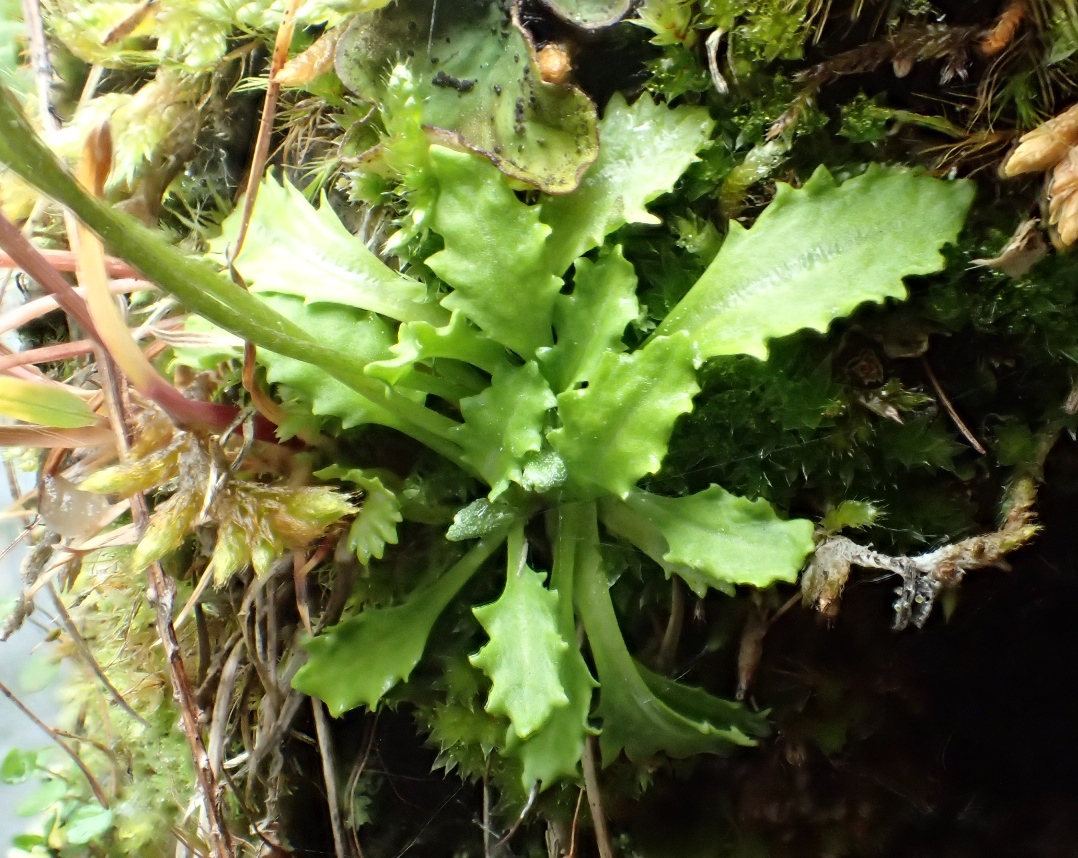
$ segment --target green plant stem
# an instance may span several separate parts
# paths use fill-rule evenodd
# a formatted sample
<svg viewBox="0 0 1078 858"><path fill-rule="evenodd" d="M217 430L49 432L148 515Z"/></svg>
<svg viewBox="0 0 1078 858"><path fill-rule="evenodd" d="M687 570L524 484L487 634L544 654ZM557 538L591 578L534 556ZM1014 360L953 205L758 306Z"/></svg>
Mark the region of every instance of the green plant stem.
<svg viewBox="0 0 1078 858"><path fill-rule="evenodd" d="M317 366L353 390L388 410L398 421L398 429L466 469L461 449L451 439L450 432L460 424L407 398L355 368L346 354L325 346L251 294L217 272L205 262L186 255L146 227L86 193L29 125L9 90L0 83L0 161L41 192L62 204L98 234L112 252L131 263L145 276L176 297L188 309L257 346Z"/></svg>

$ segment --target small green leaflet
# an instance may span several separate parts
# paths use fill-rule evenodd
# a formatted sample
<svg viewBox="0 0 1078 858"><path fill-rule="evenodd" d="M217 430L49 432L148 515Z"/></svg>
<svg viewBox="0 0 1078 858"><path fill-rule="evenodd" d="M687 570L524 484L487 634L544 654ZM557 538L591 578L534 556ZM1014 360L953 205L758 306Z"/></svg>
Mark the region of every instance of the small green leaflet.
<svg viewBox="0 0 1078 858"><path fill-rule="evenodd" d="M398 544L397 526L403 519L400 502L396 494L387 488L378 474L358 469L348 469L337 466L330 466L314 473L321 480L338 479L352 484L362 491L361 506L348 532L348 546L356 555L361 564L368 565L371 559L382 559L386 544Z"/></svg>
<svg viewBox="0 0 1078 858"><path fill-rule="evenodd" d="M765 588L777 582L793 582L814 545L812 522L804 519L781 520L764 499L753 501L733 495L715 484L704 491L690 496L673 498L635 490L621 500L611 498L601 501L601 516L605 526L643 551L670 573L676 573L686 581L694 592L703 597L710 586L731 593L735 584Z"/></svg>
<svg viewBox="0 0 1078 858"><path fill-rule="evenodd" d="M622 497L628 494L640 478L658 470L665 455L675 420L680 415L691 410L693 397L699 389L692 360L692 344L685 333L674 336L654 338L642 349L626 356L606 351L587 388L564 391L557 397L562 426L548 434L549 441L566 463L571 481L584 490L601 489Z"/></svg>
<svg viewBox="0 0 1078 858"><path fill-rule="evenodd" d="M299 296L309 304L330 303L370 311L403 321L424 321L437 325L446 323L448 314L435 303L428 302L425 285L392 270L345 228L323 196L320 209L315 209L295 186L268 178L260 186L244 245L235 265L254 293L270 293ZM210 243L213 250L224 258L236 241L242 216L241 205L222 224L222 235Z"/></svg>
<svg viewBox="0 0 1078 858"><path fill-rule="evenodd" d="M451 600L504 540L504 529L502 533L481 541L430 586L414 593L402 605L386 608L368 609L333 626L304 644L310 658L297 672L291 683L297 690L324 701L334 718L362 704L373 710L385 694L398 683L407 679L421 658L434 625Z"/></svg>
<svg viewBox="0 0 1078 858"><path fill-rule="evenodd" d="M8 377L0 377L0 414L42 426L57 428L79 428L92 426L100 422L98 417L89 407L83 399L74 392L52 384Z"/></svg>
<svg viewBox="0 0 1078 858"><path fill-rule="evenodd" d="M637 279L632 264L625 260L619 245L593 263L585 258L578 259L575 266L574 288L571 295L557 295L554 311L554 322L558 342L554 347L538 351L540 363L553 389L560 393L574 384L590 380L606 351L621 352L625 350L622 340L627 325L638 317L640 309L636 294Z"/></svg>
<svg viewBox="0 0 1078 858"><path fill-rule="evenodd" d="M472 610L491 640L470 661L491 679L492 685L486 706L488 712L509 718L512 733L525 740L548 722L556 709L566 706L569 701L560 681L560 666L569 645L559 633L557 623L558 594L543 586L545 576L529 569L522 550L520 558L510 558L504 591L497 601Z"/></svg>
<svg viewBox="0 0 1078 858"><path fill-rule="evenodd" d="M445 249L430 256L425 263L454 290L441 301L446 308L462 312L493 339L527 359L533 357L538 348L551 345L553 304L562 282L548 270L544 256L549 227L539 222L539 210L519 201L498 169L476 156L433 145L430 151L432 169L441 186L430 225L444 239Z"/></svg>
<svg viewBox="0 0 1078 858"><path fill-rule="evenodd" d="M547 413L558 403L534 361L530 361L519 367L512 367L495 373L489 388L478 395L461 401L461 412L465 419L465 424L453 430L454 440L465 450L465 458L491 486L490 498L494 498L506 489L511 481L521 483L528 453L538 453L541 448Z"/></svg>
<svg viewBox="0 0 1078 858"><path fill-rule="evenodd" d="M610 101L599 127L600 145L599 157L587 171L579 188L574 193L543 199L541 218L553 229L547 245L547 262L550 271L561 276L578 257L592 248L601 246L606 236L627 223L658 224L659 219L646 211L646 203L671 190L709 138L713 123L706 109L698 107L679 107L672 109L656 103L646 93L630 106L619 92Z"/></svg>
<svg viewBox="0 0 1078 858"><path fill-rule="evenodd" d="M734 222L720 252L710 267L658 328L658 336L687 331L692 337L698 362L714 356L742 353L765 358L768 340L806 328L821 331L865 302L907 297L902 277L933 272L944 267L940 247L956 240L975 192L973 184L965 180L944 181L908 170L888 169L873 165L862 175L840 184L821 166L800 190L780 183L775 198L749 231Z"/></svg>

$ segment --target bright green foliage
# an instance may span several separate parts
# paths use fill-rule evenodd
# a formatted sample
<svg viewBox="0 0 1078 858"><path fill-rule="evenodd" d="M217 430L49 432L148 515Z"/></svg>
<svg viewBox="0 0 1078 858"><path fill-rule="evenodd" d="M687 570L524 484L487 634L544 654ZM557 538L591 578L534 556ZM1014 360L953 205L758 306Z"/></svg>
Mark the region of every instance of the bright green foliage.
<svg viewBox="0 0 1078 858"><path fill-rule="evenodd" d="M544 373L554 390L560 393L575 384L590 380L606 352L620 352L625 350L622 340L627 325L639 316L640 310L636 295L636 278L633 266L623 258L620 247L616 247L594 263L583 257L576 262L573 294L557 296L554 315L557 344L549 349L541 349L538 356Z"/></svg>
<svg viewBox="0 0 1078 858"><path fill-rule="evenodd" d="M676 417L692 409L692 398L698 390L692 359L692 344L685 334L670 337L656 337L644 348L628 355L606 352L587 388L566 391L558 396L558 406L563 426L548 435L550 442L565 461L572 481L587 491L605 491L624 498L643 476L656 472L661 467Z"/></svg>
<svg viewBox="0 0 1078 858"><path fill-rule="evenodd" d="M395 425L394 417L383 408L311 364L267 350L259 350L257 360L267 368L267 378L272 383L286 386L285 400L293 404L293 412L308 412L318 418L336 418L344 429L368 423ZM291 318L325 343L350 352L357 365L387 357L394 335L386 322L374 314L342 305L325 304L305 305L300 298L282 295L267 295L264 299L268 305Z"/></svg>
<svg viewBox="0 0 1078 858"><path fill-rule="evenodd" d="M510 368L505 349L485 336L462 314L458 312L452 314L449 323L442 327L436 327L425 322L403 323L398 330L398 342L391 347L393 358L371 363L366 369L366 374L396 385L407 377L416 363L423 363L429 366L437 359L452 359L471 364L492 375L501 370Z"/></svg>
<svg viewBox="0 0 1078 858"><path fill-rule="evenodd" d="M544 575L528 568L522 551L519 559L510 556L505 588L499 599L491 604L474 608L473 612L491 640L469 660L490 678L492 685L486 706L487 711L509 718L512 732L519 738L527 739L548 722L556 710L567 705L569 700L561 684L561 665L569 645L562 637L557 628L557 609L559 594L544 587ZM511 555L515 545L510 543Z"/></svg>
<svg viewBox="0 0 1078 858"><path fill-rule="evenodd" d="M587 723L594 690L597 686L579 649L573 646L561 658L559 677L560 687L568 699L567 704L554 709L546 723L528 738L520 739L515 730L508 730L505 745L506 753L519 759L523 765L522 782L526 790L538 783L544 788L561 779L574 779L577 775L587 733Z"/></svg>
<svg viewBox="0 0 1078 858"><path fill-rule="evenodd" d="M503 540L503 536L484 539L429 586L412 594L404 604L386 608L368 608L354 617L346 619L304 644L311 657L293 679L294 688L324 701L334 717L363 704L374 710L383 696L398 683L407 679L421 658L434 625L443 610Z"/></svg>
<svg viewBox="0 0 1078 858"><path fill-rule="evenodd" d="M697 694L673 681L665 681L653 689L626 648L612 604L602 560L598 550L598 536L592 507L590 521L584 524L584 538L577 549L576 598L599 677L600 697L598 712L603 724L600 741L604 764L612 762L623 749L630 759L641 762L660 752L679 758L705 753L723 753L732 745L751 745L754 740L730 718L732 713L738 713L737 722L744 724L760 723L735 705L714 701L701 691Z"/></svg>
<svg viewBox="0 0 1078 858"><path fill-rule="evenodd" d="M680 107L672 109L656 103L646 94L629 106L622 95L616 94L608 104L600 126L602 144L598 158L585 174L578 190L571 194L547 198L542 204L542 221L553 228L547 249L549 269L560 276L583 253L602 244L606 236L626 224L658 224L659 219L647 211L646 204L671 189L707 140L714 123L702 108Z"/></svg>
<svg viewBox="0 0 1078 858"><path fill-rule="evenodd" d="M527 358L533 356L538 347L550 345L553 304L562 282L548 270L543 254L550 228L539 222L539 210L519 202L498 171L471 155L433 146L430 154L433 171L441 186L430 226L445 239L445 249L426 259L427 265L455 289L442 302L448 309L461 311L493 339Z"/></svg>
<svg viewBox="0 0 1078 858"><path fill-rule="evenodd" d="M494 498L506 489L510 482L521 483L527 458L541 450L547 413L558 403L534 361L525 364L496 372L489 388L480 394L461 401L461 411L466 423L453 431L453 437L465 451L465 458L491 487L490 497Z"/></svg>
<svg viewBox="0 0 1078 858"><path fill-rule="evenodd" d="M828 532L836 533L847 528L864 528L873 524L881 515L881 510L874 504L862 501L846 500L827 512L821 521L821 526Z"/></svg>
<svg viewBox="0 0 1078 858"><path fill-rule="evenodd" d="M347 469L336 466L331 466L314 473L320 480L339 479L356 486L362 493L360 509L350 527L348 535L348 546L356 555L361 564L368 565L371 559L381 560L387 544L395 545L398 541L397 526L403 519L400 501L397 495L384 484L381 475L360 469Z"/></svg>
<svg viewBox="0 0 1078 858"><path fill-rule="evenodd" d="M602 504L602 520L608 529L637 546L668 572L680 575L698 595L703 596L709 586L732 593L734 585L768 586L777 581L794 581L813 545L814 524L806 520L780 520L766 500L753 501L733 495L713 484L707 490L687 497L671 498L636 490L629 493L624 500L610 499Z"/></svg>
<svg viewBox="0 0 1078 858"><path fill-rule="evenodd" d="M564 19L585 28L594 28L607 26L616 22L626 15L631 5L630 0L545 0L546 4Z"/></svg>
<svg viewBox="0 0 1078 858"><path fill-rule="evenodd" d="M303 298L308 304L337 304L374 312L403 321L421 321L444 325L448 317L436 304L428 303L425 285L391 270L342 224L324 197L318 210L290 182L279 183L268 177L260 186L245 242L235 265L253 292L292 295ZM225 259L237 241L243 206L239 206L222 225L222 234L211 246Z"/></svg>
<svg viewBox="0 0 1078 858"><path fill-rule="evenodd" d="M780 184L775 198L749 231L734 222L719 254L699 282L663 322L658 333L667 335L683 330L691 332L698 359L740 353L766 358L767 340L807 328L824 332L833 319L846 315L864 302L906 297L902 277L936 271L942 266L941 246L956 239L973 196L973 185L965 181L947 182L908 171L871 167L865 174L840 184L821 166L801 190Z"/></svg>
<svg viewBox="0 0 1078 858"><path fill-rule="evenodd" d="M583 92L573 87L544 83L528 41L497 0L464 0L438 4L433 0L400 0L377 13L358 16L341 38L336 57L336 69L343 83L362 97L380 102L390 70L405 56L415 79L416 103L422 107L422 123L441 135L487 157L505 174L557 194L576 189L584 169L594 160L598 149L595 107Z"/></svg>

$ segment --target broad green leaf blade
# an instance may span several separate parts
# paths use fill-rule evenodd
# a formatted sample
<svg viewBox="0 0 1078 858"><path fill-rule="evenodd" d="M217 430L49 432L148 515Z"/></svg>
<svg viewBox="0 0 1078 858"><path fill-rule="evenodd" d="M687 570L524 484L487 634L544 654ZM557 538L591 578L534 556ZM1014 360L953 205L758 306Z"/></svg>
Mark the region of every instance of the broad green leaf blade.
<svg viewBox="0 0 1078 858"><path fill-rule="evenodd" d="M379 559L383 557L386 545L398 543L397 526L403 519L400 501L396 494L387 488L378 474L360 469L348 469L334 465L315 472L314 476L322 480L337 479L353 484L362 492L361 506L348 532L348 548L356 554L360 563L367 566L372 558Z"/></svg>
<svg viewBox="0 0 1078 858"><path fill-rule="evenodd" d="M495 374L490 387L481 394L461 400L461 411L466 423L453 431L453 438L464 450L466 459L491 487L491 499L505 490L511 481L520 483L529 454L540 452L548 412L558 403L533 360L519 367L511 367Z"/></svg>
<svg viewBox="0 0 1078 858"><path fill-rule="evenodd" d="M392 270L345 228L324 197L316 210L293 184L268 178L260 186L245 242L235 265L253 292L298 296L309 304L331 303L378 313L402 321L423 321L437 325L448 321L446 312L435 303L428 302L425 285ZM222 233L210 246L224 258L236 242L242 218L241 205L222 223Z"/></svg>
<svg viewBox="0 0 1078 858"><path fill-rule="evenodd" d="M0 414L40 426L67 429L88 427L99 423L99 418L79 395L55 385L4 376L0 376Z"/></svg>
<svg viewBox="0 0 1078 858"><path fill-rule="evenodd" d="M511 15L508 5L492 0L455 0L451 4L434 0L400 0L376 15L358 16L340 39L335 64L341 82L363 97L383 104L386 81L392 68L405 58L416 82L423 123L436 137L447 138L484 156L507 175L553 193L565 193L577 187L584 169L595 160L598 149L596 108L579 88L543 82L530 42Z"/></svg>
<svg viewBox="0 0 1078 858"><path fill-rule="evenodd" d="M318 418L336 418L344 429L370 423L397 427L398 420L386 410L314 365L266 350L259 350L258 361L266 367L268 381L287 387L296 405L307 409ZM267 305L301 325L321 342L351 355L357 370L369 362L386 358L394 341L394 332L386 322L372 313L341 305L323 304L304 304L301 297L281 295L265 295L264 299Z"/></svg>
<svg viewBox="0 0 1078 858"><path fill-rule="evenodd" d="M560 679L561 686L568 698L567 705L556 708L546 723L526 739L520 739L512 728L506 735L506 754L519 758L523 764L522 784L528 792L537 783L544 789L559 780L577 778L588 730L588 719L594 690L597 686L579 650L574 646L565 654L561 664Z"/></svg>
<svg viewBox="0 0 1078 858"><path fill-rule="evenodd" d="M365 370L366 374L383 380L390 384L399 384L418 362L426 363L438 359L451 359L471 364L492 375L497 371L510 367L505 349L484 335L462 313L453 313L448 324L439 328L424 322L402 324L398 331L398 342L391 349L393 357L370 364Z"/></svg>
<svg viewBox="0 0 1078 858"><path fill-rule="evenodd" d="M555 710L568 704L569 700L561 684L561 665L569 645L558 632L557 615L559 595L544 586L544 575L527 568L523 557L511 558L504 591L497 601L472 610L491 640L469 660L491 679L492 687L485 707L490 713L507 717L516 736L525 740L548 722Z"/></svg>
<svg viewBox="0 0 1078 858"><path fill-rule="evenodd" d="M677 416L692 410L692 399L699 389L693 364L691 342L685 333L672 337L656 337L642 349L628 355L606 352L586 389L564 391L557 399L562 426L547 436L553 447L564 459L572 481L580 488L591 491L599 489L624 497L641 478L660 469Z"/></svg>
<svg viewBox="0 0 1078 858"><path fill-rule="evenodd" d="M583 253L602 244L607 235L628 223L657 224L658 219L646 211L646 204L662 194L672 190L678 179L696 158L696 152L708 141L713 124L705 108L691 107L670 108L656 103L645 93L630 107L621 94L615 94L609 103L600 126L600 149L598 158L585 174L579 188L571 194L548 198L542 204L542 221L553 228L548 247L548 266L552 272L561 275Z"/></svg>
<svg viewBox="0 0 1078 858"><path fill-rule="evenodd" d="M592 506L589 517L587 537L579 547L576 577L576 602L583 621L600 682L600 700L598 713L602 719L600 742L604 765L610 764L623 750L632 761L641 762L661 752L678 759L705 753L722 754L737 745L753 745L754 741L741 727L745 717L732 717L728 708L735 705L716 700L709 705L710 695L667 680L653 689L626 648L609 593L609 586L598 548L598 535Z"/></svg>
<svg viewBox="0 0 1078 858"><path fill-rule="evenodd" d="M430 150L432 169L441 186L432 219L432 228L443 237L446 248L425 260L428 266L454 289L442 302L445 307L463 313L497 342L514 350L527 360L540 348L552 344L553 304L562 284L545 266L544 251L549 228L538 221L538 210L519 201L498 170L473 155L436 146Z"/></svg>
<svg viewBox="0 0 1078 858"><path fill-rule="evenodd" d="M632 264L625 260L620 245L594 263L584 258L577 260L572 295L557 295L554 311L554 323L558 342L553 348L540 350L539 357L544 373L555 391L562 392L574 384L590 380L598 366L603 354L608 351L620 352L625 350L622 340L626 326L638 316L640 310L636 295L637 280Z"/></svg>
<svg viewBox="0 0 1078 858"><path fill-rule="evenodd" d="M699 361L715 356L742 353L765 358L768 340L806 328L824 332L834 319L847 315L864 302L907 297L903 277L937 271L945 264L939 248L957 239L975 190L969 180L944 181L906 170L888 169L872 165L867 172L841 185L821 166L801 190L780 183L775 198L749 231L734 223L716 259L658 329L659 336L685 331L691 334Z"/></svg>
<svg viewBox="0 0 1078 858"><path fill-rule="evenodd" d="M580 27L591 29L609 26L618 22L627 14L631 6L631 0L543 0L544 4L565 20Z"/></svg>
<svg viewBox="0 0 1078 858"><path fill-rule="evenodd" d="M634 489L623 500L605 499L600 506L603 523L612 532L637 546L670 573L678 573L701 598L709 586L729 592L736 585L750 585L763 588L778 582L794 582L814 544L814 524L807 520L780 520L765 499L753 501L728 493L716 484L692 496L669 498Z"/></svg>
<svg viewBox="0 0 1078 858"><path fill-rule="evenodd" d="M407 679L421 658L435 622L453 598L504 539L504 531L479 543L432 585L411 595L405 603L394 607L366 610L332 627L304 644L310 657L295 675L292 684L297 690L324 701L334 717L363 704L373 710L385 694L398 683Z"/></svg>

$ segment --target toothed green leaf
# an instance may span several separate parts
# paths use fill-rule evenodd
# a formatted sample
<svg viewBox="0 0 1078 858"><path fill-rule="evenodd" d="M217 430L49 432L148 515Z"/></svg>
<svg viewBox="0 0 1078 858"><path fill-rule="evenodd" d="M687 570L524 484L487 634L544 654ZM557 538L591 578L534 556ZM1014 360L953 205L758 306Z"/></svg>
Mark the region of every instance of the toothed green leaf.
<svg viewBox="0 0 1078 858"><path fill-rule="evenodd" d="M572 194L547 198L542 205L542 220L552 228L547 253L549 269L556 274L562 274L574 260L590 249L601 245L607 235L628 223L657 224L659 219L647 211L646 204L672 189L682 174L696 159L696 152L708 141L713 124L705 108L693 107L670 108L654 102L646 93L630 106L619 92L610 101L600 125L600 152L596 161L586 172L579 188Z"/></svg>
<svg viewBox="0 0 1078 858"><path fill-rule="evenodd" d="M606 499L601 503L602 519L608 529L637 546L670 573L680 575L698 595L703 596L709 586L732 593L734 585L746 584L763 588L777 582L793 582L814 545L814 524L806 519L780 520L765 499L753 501L733 495L715 484L704 491L690 496L671 498L636 490L629 493L624 500Z"/></svg>
<svg viewBox="0 0 1078 858"><path fill-rule="evenodd" d="M431 227L444 238L445 249L426 259L427 265L454 289L441 303L447 308L463 313L497 342L530 359L540 347L550 345L554 301L561 287L561 280L550 273L544 258L545 244L550 228L539 222L539 210L519 201L501 174L488 163L473 155L435 146L430 151L432 169L441 184Z"/></svg>
<svg viewBox="0 0 1078 858"><path fill-rule="evenodd" d="M491 679L492 685L486 705L487 711L509 718L512 731L520 738L527 738L548 722L555 710L568 704L569 700L561 684L561 664L569 645L559 633L557 623L558 594L543 585L545 576L530 569L522 562L511 561L516 568L510 569L502 595L493 603L472 610L491 640L469 660Z"/></svg>
<svg viewBox="0 0 1078 858"><path fill-rule="evenodd" d="M396 494L386 487L378 475L358 469L348 469L337 466L331 466L315 472L314 476L323 480L338 479L356 486L362 493L359 510L348 532L348 546L356 555L361 564L368 565L371 559L382 559L387 544L398 544L397 526L403 519L400 501Z"/></svg>
<svg viewBox="0 0 1078 858"><path fill-rule="evenodd" d="M941 246L958 238L975 189L967 180L945 181L914 172L873 166L865 173L840 185L823 166L799 190L780 183L775 198L749 231L731 221L730 231L716 259L660 326L658 333L667 336L683 330L690 333L699 359L740 353L766 358L768 340L806 328L824 332L834 319L847 315L864 302L907 297L903 277L936 271L944 267Z"/></svg>
<svg viewBox="0 0 1078 858"><path fill-rule="evenodd" d="M465 457L491 486L491 499L507 488L510 482L521 483L528 453L536 453L541 449L547 412L556 405L556 399L533 360L519 367L511 367L496 373L489 388L479 395L462 400L460 408L466 423L453 431L454 440L465 450Z"/></svg>
<svg viewBox="0 0 1078 858"><path fill-rule="evenodd" d="M526 739L521 739L512 728L506 733L506 755L517 757L523 765L522 782L525 790L530 790L537 782L544 789L559 780L577 778L588 731L588 719L594 690L597 686L578 648L573 647L563 656L560 672L561 687L568 698L568 704L555 709L546 723Z"/></svg>
<svg viewBox="0 0 1078 858"><path fill-rule="evenodd" d="M297 672L292 683L297 690L324 701L334 717L363 704L373 710L385 694L398 683L407 679L421 658L435 622L453 598L497 547L504 538L493 537L481 542L430 586L414 593L402 605L385 608L370 608L329 628L322 634L304 643L310 659Z"/></svg>
<svg viewBox="0 0 1078 858"><path fill-rule="evenodd" d="M573 384L590 380L606 351L621 352L625 350L622 339L626 326L638 316L640 310L636 295L637 280L633 266L623 258L620 246L594 263L584 258L577 260L572 295L558 295L554 309L554 321L558 344L551 348L539 350L539 361L554 390L561 392Z"/></svg>
<svg viewBox="0 0 1078 858"><path fill-rule="evenodd" d="M436 304L427 302L426 286L391 269L345 228L324 197L316 210L296 187L267 178L260 186L243 248L235 264L252 292L289 295L302 298L308 304L330 303L366 310L404 321L423 321L438 325L448 321L447 314ZM222 223L222 233L210 246L224 258L237 241L243 210L242 204Z"/></svg>
<svg viewBox="0 0 1078 858"><path fill-rule="evenodd" d="M587 388L562 392L557 399L562 426L548 435L553 447L564 459L572 482L582 488L601 489L622 496L627 495L640 478L658 470L665 455L675 420L692 409L692 397L699 391L692 359L692 346L687 334L681 333L676 336L654 338L642 349L628 355L605 352Z"/></svg>

